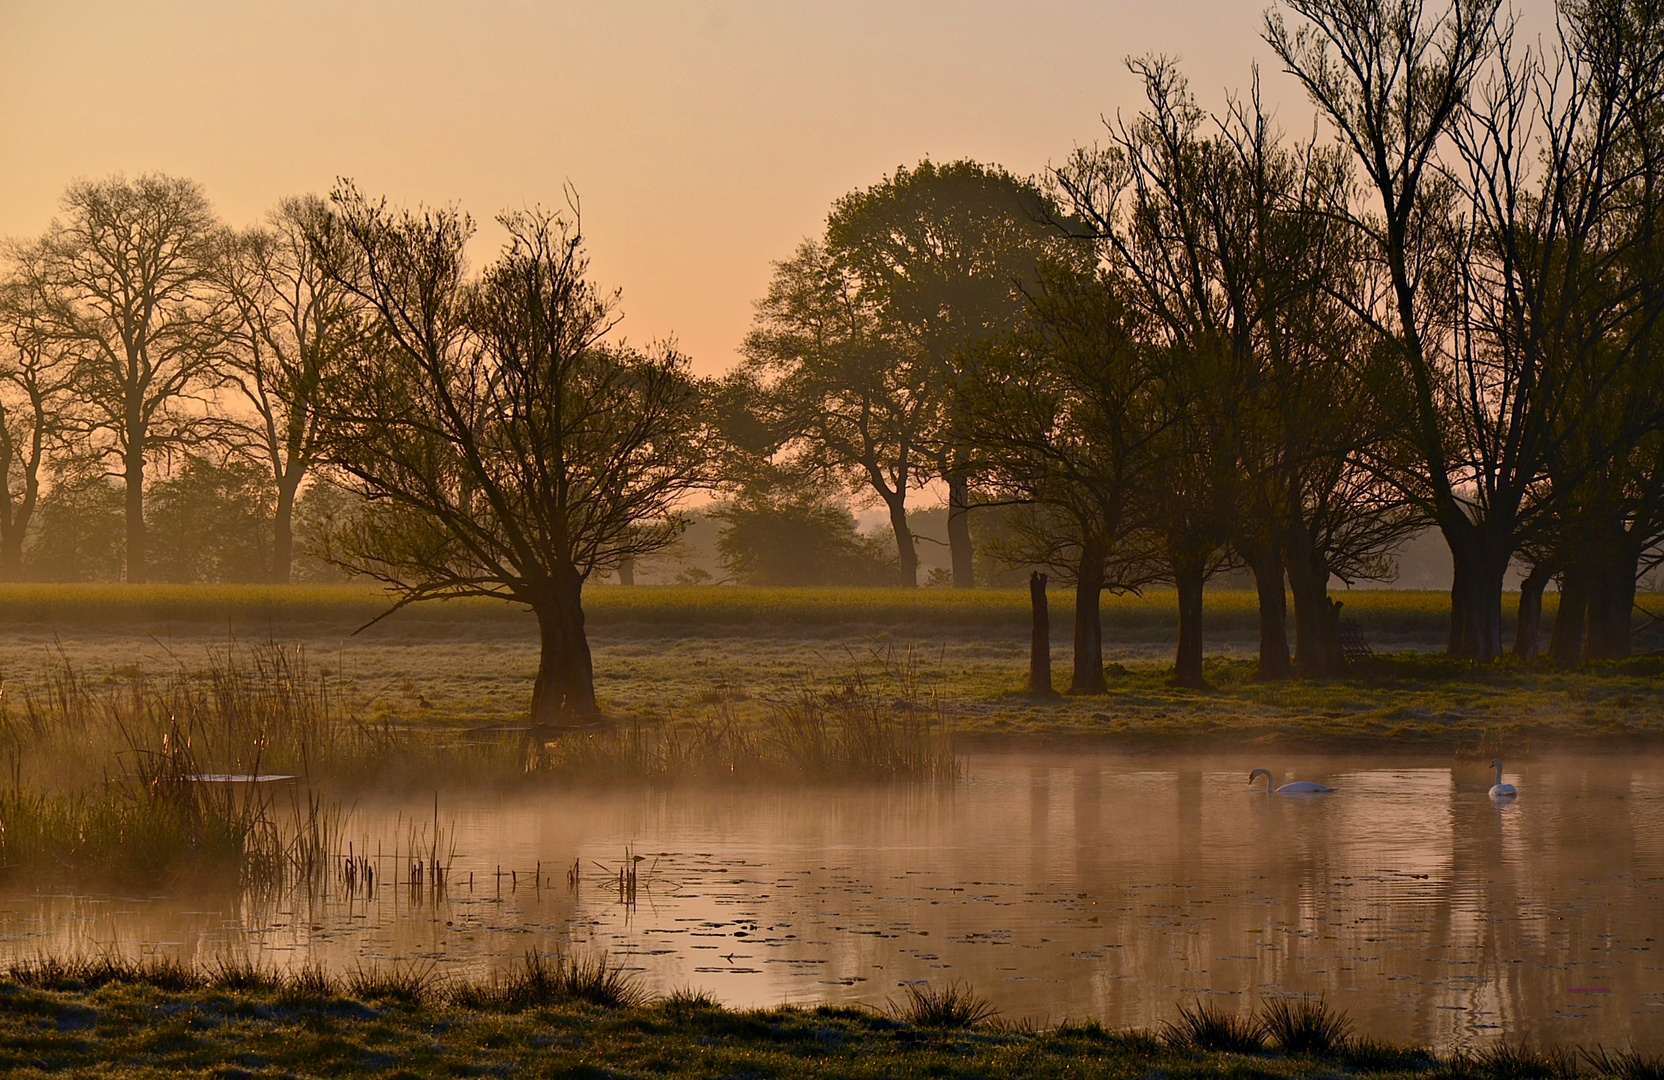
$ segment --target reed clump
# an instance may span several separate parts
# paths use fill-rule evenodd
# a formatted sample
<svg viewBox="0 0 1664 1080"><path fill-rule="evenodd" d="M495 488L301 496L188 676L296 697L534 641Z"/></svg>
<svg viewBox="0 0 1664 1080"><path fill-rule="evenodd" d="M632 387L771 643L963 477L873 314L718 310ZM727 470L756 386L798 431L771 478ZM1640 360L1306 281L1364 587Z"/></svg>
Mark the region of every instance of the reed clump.
<svg viewBox="0 0 1664 1080"><path fill-rule="evenodd" d="M922 1027L943 1028L972 1028L988 1023L998 1015L998 1011L990 1001L978 994L967 984L956 981L940 987L911 985L903 987L902 1001L891 1003L890 1011L899 1020Z"/></svg>

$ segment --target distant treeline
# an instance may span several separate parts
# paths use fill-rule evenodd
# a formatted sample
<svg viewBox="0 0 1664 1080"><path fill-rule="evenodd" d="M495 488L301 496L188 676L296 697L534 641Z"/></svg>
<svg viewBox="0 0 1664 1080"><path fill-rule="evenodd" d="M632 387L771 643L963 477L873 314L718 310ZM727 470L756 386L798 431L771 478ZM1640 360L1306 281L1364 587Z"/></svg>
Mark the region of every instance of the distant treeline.
<svg viewBox="0 0 1664 1080"><path fill-rule="evenodd" d="M457 594L516 598L537 611L545 650L532 707L540 722L595 712L581 591L599 573L631 580L639 562L678 543L695 493L714 493L722 576L741 582L920 583L918 540L908 519L923 489L946 498L944 581L968 587L998 566L1042 568L1076 585L1074 691L1102 691L1100 595L1163 582L1178 589L1178 681L1201 682L1203 586L1222 570L1251 573L1259 593L1262 674L1332 676L1345 668L1332 581L1384 580L1407 536L1436 528L1453 561L1449 652L1482 663L1503 653L1503 583L1510 564L1525 566L1514 650L1536 657L1544 587L1559 582L1550 653L1560 663L1628 655L1637 579L1652 567L1664 529L1664 10L1649 0L1576 0L1558 5L1557 36L1528 44L1496 1L1292 0L1263 29L1287 76L1307 90L1326 129L1292 140L1263 112L1258 84L1210 115L1168 59L1132 60L1148 102L1037 179L976 162L922 163L836 201L823 231L777 265L738 368L718 380L696 378L673 344L625 345L614 334L617 296L592 284L575 207L502 214L503 251L476 273L462 256L475 224L459 209L397 209L343 182L330 196L285 200L257 230L225 228L195 184L161 176L76 183L44 236L9 244L0 314L6 347L0 477L0 572L51 575L290 580L300 531L311 563L385 582L406 602ZM859 533L848 509L852 494L887 513L887 541Z"/></svg>

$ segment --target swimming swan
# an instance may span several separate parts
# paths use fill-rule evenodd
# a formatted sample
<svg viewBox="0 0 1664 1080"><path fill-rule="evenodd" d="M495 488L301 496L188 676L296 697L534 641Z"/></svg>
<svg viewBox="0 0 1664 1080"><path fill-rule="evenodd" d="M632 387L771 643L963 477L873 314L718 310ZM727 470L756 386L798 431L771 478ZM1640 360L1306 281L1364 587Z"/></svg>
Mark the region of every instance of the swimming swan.
<svg viewBox="0 0 1664 1080"><path fill-rule="evenodd" d="M1503 771L1501 759L1495 759L1490 763L1496 770L1496 783L1489 790L1488 795L1494 798L1508 798L1517 797L1518 793L1514 785L1503 783Z"/></svg>
<svg viewBox="0 0 1664 1080"><path fill-rule="evenodd" d="M1308 781L1298 781L1289 783L1279 787L1274 787L1274 779L1269 770L1258 768L1251 771L1248 780L1250 787L1256 778L1263 775L1267 781L1267 792L1281 794L1314 794L1329 793L1333 791L1331 787Z"/></svg>

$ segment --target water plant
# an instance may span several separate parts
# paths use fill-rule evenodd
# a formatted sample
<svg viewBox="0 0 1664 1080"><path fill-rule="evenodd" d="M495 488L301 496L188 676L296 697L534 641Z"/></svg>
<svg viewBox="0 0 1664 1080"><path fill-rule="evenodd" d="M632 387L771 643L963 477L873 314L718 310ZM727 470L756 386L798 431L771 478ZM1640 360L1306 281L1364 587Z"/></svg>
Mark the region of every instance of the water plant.
<svg viewBox="0 0 1664 1080"><path fill-rule="evenodd" d="M954 981L942 986L910 985L902 987L902 1000L891 1004L890 1010L897 1019L923 1027L946 1028L970 1028L984 1024L996 1017L998 1012L991 1002L974 991L968 983Z"/></svg>

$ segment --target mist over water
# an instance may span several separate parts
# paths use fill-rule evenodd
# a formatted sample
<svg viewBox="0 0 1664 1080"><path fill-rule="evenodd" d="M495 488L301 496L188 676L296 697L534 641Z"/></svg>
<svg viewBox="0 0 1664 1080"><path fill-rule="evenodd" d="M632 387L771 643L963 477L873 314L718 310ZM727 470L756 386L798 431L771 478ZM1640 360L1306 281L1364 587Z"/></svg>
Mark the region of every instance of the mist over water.
<svg viewBox="0 0 1664 1080"><path fill-rule="evenodd" d="M1372 1035L1450 1047L1509 1040L1664 1047L1664 924L1664 758L1559 757L1508 764L1521 798L1505 806L1489 800L1490 770L1441 757L1378 759L1218 755L1184 758L1090 753L973 757L959 786L779 791L568 792L506 796L440 795L441 856L452 850L444 896L408 888L403 869L409 848L431 849L433 797L360 803L346 830L357 851L376 859L380 884L368 898L332 877L327 895L240 900L182 884L153 896L40 893L13 879L0 900L0 948L8 957L116 951L204 958L231 954L289 967L318 962L337 970L415 964L480 976L533 949L606 949L659 991L703 986L734 1007L844 1000L880 1005L910 982L966 980L1010 1017L1097 1018L1114 1027L1153 1025L1199 995L1245 1009L1261 997L1320 992ZM1272 797L1246 788L1247 770L1263 764L1286 779L1320 779L1338 790L1318 798ZM639 854L634 903L620 893L618 868Z"/></svg>

